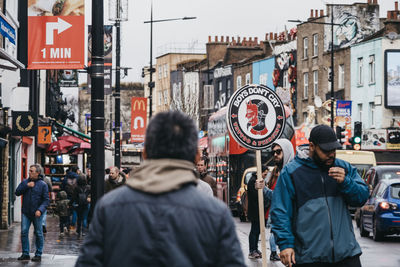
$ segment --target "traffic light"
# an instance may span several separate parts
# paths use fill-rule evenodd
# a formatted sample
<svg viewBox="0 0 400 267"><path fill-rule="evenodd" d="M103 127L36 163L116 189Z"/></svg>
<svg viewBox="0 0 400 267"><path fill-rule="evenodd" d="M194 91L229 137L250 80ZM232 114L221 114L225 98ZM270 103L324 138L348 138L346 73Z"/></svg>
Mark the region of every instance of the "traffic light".
<svg viewBox="0 0 400 267"><path fill-rule="evenodd" d="M353 149L355 150L359 150L361 149L362 133L362 122L358 121L357 121L355 122L354 123L354 127L353 144Z"/></svg>
<svg viewBox="0 0 400 267"><path fill-rule="evenodd" d="M344 141L343 138L345 138L345 132L344 134L345 128L339 127L341 126L336 126L336 136L340 144L343 145Z"/></svg>

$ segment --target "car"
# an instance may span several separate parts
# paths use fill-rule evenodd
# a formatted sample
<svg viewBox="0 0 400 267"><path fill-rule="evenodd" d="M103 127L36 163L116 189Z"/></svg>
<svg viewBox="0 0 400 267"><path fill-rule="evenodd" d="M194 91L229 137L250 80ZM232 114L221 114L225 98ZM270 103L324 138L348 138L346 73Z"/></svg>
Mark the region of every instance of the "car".
<svg viewBox="0 0 400 267"><path fill-rule="evenodd" d="M361 237L368 237L372 231L374 241L379 241L383 239L385 235L400 234L400 179L382 179L374 189L371 195L364 206L360 210L360 225L359 229Z"/></svg>
<svg viewBox="0 0 400 267"><path fill-rule="evenodd" d="M247 168L244 172L242 176L241 185L237 193L235 206L236 206L237 211L239 219L243 222L247 221L247 185L249 181L253 174L257 173L257 167L253 166L254 167ZM269 172L270 173L271 173L274 167L270 166L268 166ZM266 178L268 181L269 175L269 174L268 174Z"/></svg>
<svg viewBox="0 0 400 267"><path fill-rule="evenodd" d="M379 165L377 166L371 167L367 172L364 178L364 179L370 190L372 192L378 183L383 179L395 179L399 178L400 180L400 165ZM358 208L355 213L354 218L358 227L360 227L360 211Z"/></svg>

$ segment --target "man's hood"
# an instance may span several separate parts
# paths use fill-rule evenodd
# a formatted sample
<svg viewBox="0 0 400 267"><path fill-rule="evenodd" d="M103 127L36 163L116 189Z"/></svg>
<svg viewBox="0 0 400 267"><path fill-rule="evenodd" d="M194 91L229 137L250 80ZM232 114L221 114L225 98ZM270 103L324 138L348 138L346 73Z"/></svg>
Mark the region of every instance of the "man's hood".
<svg viewBox="0 0 400 267"><path fill-rule="evenodd" d="M276 144L280 146L283 152L283 166L284 166L294 158L294 151L292 143L289 140L285 139L278 139L272 144Z"/></svg>
<svg viewBox="0 0 400 267"><path fill-rule="evenodd" d="M196 172L194 163L185 160L171 159L150 159L145 161L139 168L135 170L131 178L127 180L127 185L137 190L148 193L155 194L161 194L179 189L184 185L190 183L197 184L198 177L198 173Z"/></svg>
<svg viewBox="0 0 400 267"><path fill-rule="evenodd" d="M319 167L315 164L313 159L309 157L309 146L308 144L304 144L297 147L297 151L296 155L295 160L304 165L306 165L312 168L317 168Z"/></svg>

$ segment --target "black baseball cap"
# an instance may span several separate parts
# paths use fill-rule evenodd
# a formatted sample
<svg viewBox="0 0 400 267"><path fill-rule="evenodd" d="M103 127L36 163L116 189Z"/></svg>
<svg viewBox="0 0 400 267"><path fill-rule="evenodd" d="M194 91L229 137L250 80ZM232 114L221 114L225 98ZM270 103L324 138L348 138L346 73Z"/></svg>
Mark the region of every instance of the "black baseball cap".
<svg viewBox="0 0 400 267"><path fill-rule="evenodd" d="M318 145L321 149L325 151L329 151L340 148L342 147L337 140L336 134L332 128L326 125L317 125L312 129L310 133L309 142L311 142L316 145Z"/></svg>

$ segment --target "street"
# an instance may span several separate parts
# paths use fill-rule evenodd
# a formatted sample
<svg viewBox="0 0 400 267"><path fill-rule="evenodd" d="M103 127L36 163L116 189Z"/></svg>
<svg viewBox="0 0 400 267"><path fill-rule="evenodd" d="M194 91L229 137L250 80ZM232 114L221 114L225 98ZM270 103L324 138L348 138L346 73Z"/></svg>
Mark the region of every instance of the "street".
<svg viewBox="0 0 400 267"><path fill-rule="evenodd" d="M58 219L49 214L47 221L48 223L44 252L41 263L27 262L19 262L15 259L21 255L21 245L19 237L20 231L20 224L16 223L8 230L0 230L0 266L55 266L59 265L64 267L74 266L83 239L77 239L76 235L72 233L62 239L58 239ZM361 259L362 267L395 267L400 266L400 236L388 236L383 242L375 242L371 238L361 238L357 229L355 228L356 237L362 248L363 252ZM250 222L240 222L238 218L234 218L237 229L237 232L247 266L254 267L262 266L262 259L254 260L247 259L248 251L248 234L250 230ZM266 229L267 251L267 262L269 267L278 267L285 266L279 262L270 262L269 257L270 253L269 248L269 229ZM35 251L32 248L33 227L31 227L30 235L31 245L31 257ZM261 244L259 248L261 251Z"/></svg>
<svg viewBox="0 0 400 267"><path fill-rule="evenodd" d="M360 245L363 252L361 256L361 262L363 267L395 267L400 266L400 236L387 236L383 242L376 242L372 240L372 233L370 238L364 238L360 237L358 229L353 220L353 226L355 230L355 235ZM237 228L237 232L242 248L247 266L255 267L262 266L262 262L261 259L255 260L250 260L247 258L248 252L248 234L250 230L250 222L240 222L239 218L234 218ZM270 228L266 229L267 251L267 259L268 267L285 266L279 262L270 262L269 259L270 252L269 247L269 236ZM259 243L259 251L261 247Z"/></svg>

